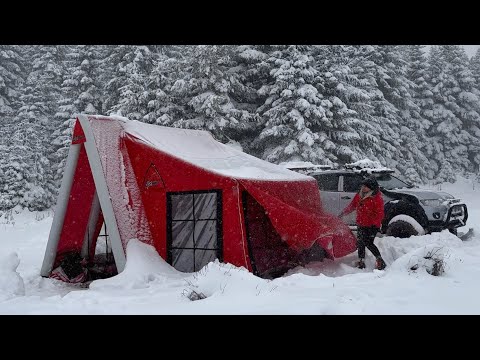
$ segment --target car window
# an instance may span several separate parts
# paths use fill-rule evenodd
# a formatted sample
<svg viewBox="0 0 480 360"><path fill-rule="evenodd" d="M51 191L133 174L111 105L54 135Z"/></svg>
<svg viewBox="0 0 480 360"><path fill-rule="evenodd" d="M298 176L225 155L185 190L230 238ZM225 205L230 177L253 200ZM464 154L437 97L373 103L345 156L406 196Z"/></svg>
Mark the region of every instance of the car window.
<svg viewBox="0 0 480 360"><path fill-rule="evenodd" d="M319 175L313 175L313 177L317 180L318 186L321 191L338 191L338 181L339 175L337 174L323 174Z"/></svg>
<svg viewBox="0 0 480 360"><path fill-rule="evenodd" d="M346 192L358 192L361 186L361 185L363 178L362 176L354 175L344 175L343 184L343 191Z"/></svg>
<svg viewBox="0 0 480 360"><path fill-rule="evenodd" d="M408 184L397 178L389 174L378 174L380 175L376 175L377 180L380 186L386 189L405 188L409 187L409 184Z"/></svg>

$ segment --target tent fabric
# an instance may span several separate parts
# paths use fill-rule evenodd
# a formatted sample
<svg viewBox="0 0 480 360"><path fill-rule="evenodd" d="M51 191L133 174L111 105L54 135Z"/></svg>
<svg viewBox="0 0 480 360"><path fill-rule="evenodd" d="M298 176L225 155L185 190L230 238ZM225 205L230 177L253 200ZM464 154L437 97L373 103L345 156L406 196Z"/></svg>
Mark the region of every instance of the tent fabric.
<svg viewBox="0 0 480 360"><path fill-rule="evenodd" d="M122 122L105 120L95 121L90 120L96 144L100 157L103 172L111 199L115 214L123 247L125 249L129 239L136 238L145 243L153 246L153 243L142 204L139 187L135 179L128 152L126 150L122 140L124 133Z"/></svg>
<svg viewBox="0 0 480 360"><path fill-rule="evenodd" d="M310 248L316 240L323 247L332 258L344 256L356 249L356 241L348 226L338 219L325 213L321 207L320 197L316 180L310 177L285 169L280 166L259 159L218 142L208 132L197 130L188 130L149 125L135 121L124 122L125 132L144 142L160 150L201 168L230 177L237 179L271 215L272 223L283 239L295 250L299 251Z"/></svg>
<svg viewBox="0 0 480 360"><path fill-rule="evenodd" d="M307 183L295 184L282 183L280 182L267 184L256 181L249 181L243 180L242 184L245 188L266 210L273 225L284 241L288 243L290 247L299 252L312 246L316 241L325 249L331 258L343 257L356 249L356 240L349 228L339 219L324 213L320 205L320 199L316 181Z"/></svg>
<svg viewBox="0 0 480 360"><path fill-rule="evenodd" d="M117 268L120 273L125 267L125 251L129 241L133 239L152 245L164 259L172 258L172 252L178 250L172 229L173 220L167 208L168 200L177 194L219 193L218 214L209 222L219 228L209 236L216 236L221 260L253 271L255 261L264 274L271 268L284 267L294 260L295 255L318 244L325 249L327 256L333 259L346 255L356 249L355 236L343 222L323 210L316 180L254 157L216 141L207 131L179 129L146 124L116 116L80 115L74 128L67 167L70 173L65 173L59 201L61 211L56 211L41 273L48 277L66 252L77 251L92 257L92 249L85 245L92 236L96 237L103 220L107 226ZM248 199L250 211L246 210L242 199ZM206 233L200 227L190 233ZM199 248L190 253L200 252L206 249ZM182 248L186 253L192 249ZM269 234L260 235L263 230Z"/></svg>

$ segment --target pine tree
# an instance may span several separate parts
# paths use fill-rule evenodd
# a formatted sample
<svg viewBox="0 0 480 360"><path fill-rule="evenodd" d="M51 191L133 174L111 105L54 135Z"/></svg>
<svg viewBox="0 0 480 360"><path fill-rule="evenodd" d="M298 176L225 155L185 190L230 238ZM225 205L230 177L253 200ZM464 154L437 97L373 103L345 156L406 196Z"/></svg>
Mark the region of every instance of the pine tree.
<svg viewBox="0 0 480 360"><path fill-rule="evenodd" d="M57 191L53 180L52 165L49 159L50 155L50 145L48 141L53 131L56 108L60 95L60 86L63 72L61 66L61 48L54 46L31 46L26 53L31 68L21 92L20 100L23 104L15 119L16 130L14 136L17 140L17 146L24 147L28 149L24 159L27 167L24 176L27 182L24 196L25 200L22 205L32 210L43 210L52 206L55 202Z"/></svg>
<svg viewBox="0 0 480 360"><path fill-rule="evenodd" d="M331 164L336 160L331 150L336 147L329 137L329 132L333 125L331 121L327 116L327 112L332 106L331 102L323 98L316 87L318 72L313 66L314 60L312 56L307 53L309 49L301 46L279 46L273 48L267 61L270 66L271 81L260 88L259 94L266 97L264 104L257 109L264 122L264 128L255 140L253 145L261 155L261 157L271 162L294 161L300 160L323 164Z"/></svg>
<svg viewBox="0 0 480 360"><path fill-rule="evenodd" d="M187 52L185 47L175 46L165 46L161 48L153 69L147 82L151 85L148 106L148 113L145 117L147 123L156 124L166 126L172 126L175 122L184 120L186 116L187 96L184 79L186 77L185 70L187 63Z"/></svg>
<svg viewBox="0 0 480 360"><path fill-rule="evenodd" d="M54 153L53 160L57 165L53 175L58 188L62 178L72 134L73 127L77 114L98 114L102 108L102 94L100 85L98 84L100 64L104 55L100 46L70 46L66 47L65 72L64 78L61 86L62 96L59 102L58 110L55 115L57 128L52 135L52 144L54 148Z"/></svg>
<svg viewBox="0 0 480 360"><path fill-rule="evenodd" d="M479 48L474 56L470 59L469 64L469 68L475 80L475 85L476 89L480 90L480 48Z"/></svg>
<svg viewBox="0 0 480 360"><path fill-rule="evenodd" d="M0 149L3 153L0 157L0 197L0 211L4 211L10 209L18 204L21 195L22 187L17 170L20 171L21 164L16 161L19 155L15 153L13 132L14 134L15 128L14 117L21 103L19 98L21 89L24 81L22 75L24 71L23 59L21 55L21 50L18 46L6 45L0 45Z"/></svg>
<svg viewBox="0 0 480 360"><path fill-rule="evenodd" d="M361 88L362 83L354 73L350 65L355 50L352 46L334 45L323 45L315 48L314 52L316 67L319 72L319 81L317 85L323 95L333 104L327 114L331 119L332 126L329 130L329 138L336 145L331 151L335 157L335 162L341 164L349 163L359 160L363 157L362 141L364 136L362 134L367 132L368 127L365 123L366 118L361 110L369 100L368 92Z"/></svg>
<svg viewBox="0 0 480 360"><path fill-rule="evenodd" d="M115 76L108 84L109 89L116 88L118 92L118 99L113 98L112 105L108 112L117 114L133 120L145 121L148 113L148 106L150 99L150 93L149 88L150 82L149 78L151 72L154 67L156 54L151 51L148 46L125 46L121 48L122 57L120 62L117 66L117 72L119 76Z"/></svg>
<svg viewBox="0 0 480 360"><path fill-rule="evenodd" d="M478 145L478 139L470 133L478 123L479 116L477 109L478 98L473 91L474 78L468 68L468 59L462 47L454 45L445 45L432 48L430 57L429 80L434 96L435 103L432 112L432 126L429 132L431 137L440 143L431 150L434 155L434 159L438 168L437 181L455 181L455 172L473 169L475 156ZM473 150L469 154L469 148Z"/></svg>
<svg viewBox="0 0 480 360"><path fill-rule="evenodd" d="M383 63L382 58L378 51L377 47L369 45L359 45L353 47L349 55L349 61L348 65L351 69L354 77L352 79L359 90L354 92L348 104L351 109L356 111L361 121L357 125L359 133L361 137L360 142L364 156L370 159L379 161L384 165L390 166L399 145L397 134L392 127L392 121L385 117L389 115L394 121L398 120L397 111L395 107L386 100L383 94L379 89L378 84L377 77L384 72L383 68L378 65Z"/></svg>
<svg viewBox="0 0 480 360"><path fill-rule="evenodd" d="M427 66L426 59L424 54L423 45L409 45L404 47L403 53L406 63L406 78L410 81L408 90L411 97L407 100L406 107L402 110L403 126L401 129L402 138L404 145L404 163L399 166L405 174L406 179L413 183L418 183L425 182L428 178L428 172L430 164L429 160L424 154L429 140L426 134L432 123L423 116L424 111L431 108L433 103L432 94L428 87L426 80L426 74Z"/></svg>
<svg viewBox="0 0 480 360"><path fill-rule="evenodd" d="M480 100L480 49L478 49L476 53L470 60L469 64L469 68L472 74L474 80L473 85L471 92ZM480 175L480 171L479 167L480 161L480 148L478 148L478 143L469 147L469 157L474 165L474 170ZM470 134L474 136L477 140L480 139L480 125L478 120L470 123ZM475 103L475 110L478 115L479 112L480 102L476 101Z"/></svg>
<svg viewBox="0 0 480 360"><path fill-rule="evenodd" d="M172 126L196 129L202 129L210 131L217 139L223 142L239 139L247 129L251 128L251 123L257 119L250 104L245 103L245 94L249 91L242 82L242 75L239 70L234 51L235 47L223 45L215 46L195 46L189 49L187 60L188 64L187 69L189 73L184 79L177 80L172 90L186 95L189 100L186 104L186 119L175 121Z"/></svg>

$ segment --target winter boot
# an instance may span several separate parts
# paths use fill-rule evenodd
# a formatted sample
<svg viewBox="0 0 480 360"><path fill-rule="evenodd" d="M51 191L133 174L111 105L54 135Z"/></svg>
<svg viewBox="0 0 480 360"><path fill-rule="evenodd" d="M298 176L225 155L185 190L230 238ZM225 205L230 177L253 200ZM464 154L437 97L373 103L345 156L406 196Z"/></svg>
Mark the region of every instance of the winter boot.
<svg viewBox="0 0 480 360"><path fill-rule="evenodd" d="M356 267L360 269L364 269L365 268L365 264L363 259L359 259L359 260L356 265Z"/></svg>
<svg viewBox="0 0 480 360"><path fill-rule="evenodd" d="M385 261L380 257L378 257L376 261L376 269L381 270L385 269L386 265Z"/></svg>

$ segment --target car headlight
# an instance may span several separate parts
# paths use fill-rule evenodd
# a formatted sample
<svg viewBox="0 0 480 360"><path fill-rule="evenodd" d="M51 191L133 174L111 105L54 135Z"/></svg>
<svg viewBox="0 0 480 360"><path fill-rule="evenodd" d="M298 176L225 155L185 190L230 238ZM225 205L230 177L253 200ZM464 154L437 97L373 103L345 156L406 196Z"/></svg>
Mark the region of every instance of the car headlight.
<svg viewBox="0 0 480 360"><path fill-rule="evenodd" d="M425 200L420 200L421 204L422 204L425 206L432 207L436 207L442 205L442 203L444 202L439 199L423 199Z"/></svg>

